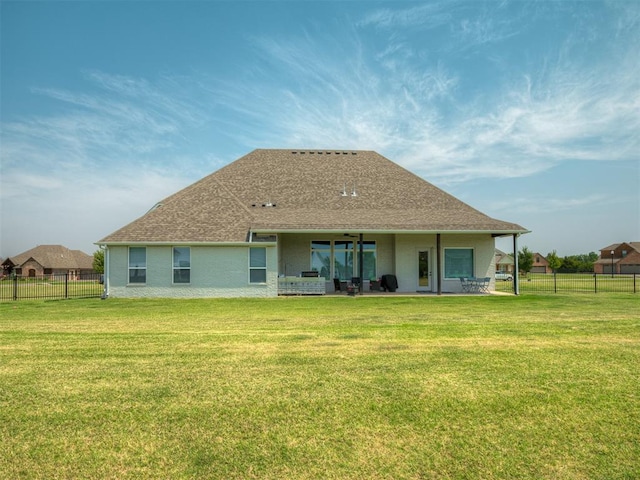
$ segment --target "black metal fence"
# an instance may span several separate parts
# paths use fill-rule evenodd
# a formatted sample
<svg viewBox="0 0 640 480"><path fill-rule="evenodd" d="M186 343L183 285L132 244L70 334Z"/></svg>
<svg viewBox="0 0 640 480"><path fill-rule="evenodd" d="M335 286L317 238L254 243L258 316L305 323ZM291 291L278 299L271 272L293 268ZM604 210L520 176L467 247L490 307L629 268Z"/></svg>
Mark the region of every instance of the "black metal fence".
<svg viewBox="0 0 640 480"><path fill-rule="evenodd" d="M573 273L554 273L546 274L531 273L519 276L519 289L521 294L550 292L555 293L567 292L586 293L637 293L640 288L640 274L605 274L583 273L579 274ZM496 280L495 291L513 292L513 282Z"/></svg>
<svg viewBox="0 0 640 480"><path fill-rule="evenodd" d="M0 301L13 301L25 299L61 299L78 298L99 297L103 294L102 275L92 273L79 275L61 274L51 274L31 277L27 276L11 275L0 280Z"/></svg>

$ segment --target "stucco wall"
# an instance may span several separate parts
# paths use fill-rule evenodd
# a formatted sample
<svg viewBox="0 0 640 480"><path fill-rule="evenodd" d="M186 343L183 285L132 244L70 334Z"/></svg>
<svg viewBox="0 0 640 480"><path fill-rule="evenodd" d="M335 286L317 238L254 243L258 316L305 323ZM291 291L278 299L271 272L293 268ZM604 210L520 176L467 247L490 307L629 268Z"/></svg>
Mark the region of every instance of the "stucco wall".
<svg viewBox="0 0 640 480"><path fill-rule="evenodd" d="M311 241L316 240L344 240L346 236L338 234L280 234L278 238L279 246L279 274L289 276L299 276L302 271L310 270L311 260ZM366 241L376 241L376 248L377 276L394 272L395 267L394 260L394 235L366 235L362 238ZM327 291L333 291L333 281L328 281L327 286ZM357 244L358 238L353 238L348 239L353 241Z"/></svg>
<svg viewBox="0 0 640 480"><path fill-rule="evenodd" d="M277 295L277 249L272 246L264 246L267 250L267 280L265 284L249 284L249 246L191 246L191 282L187 284L173 284L172 253L172 246L148 246L146 250L147 256L146 284L128 284L128 246L111 246L108 253L108 288L110 297L268 297Z"/></svg>
<svg viewBox="0 0 640 480"><path fill-rule="evenodd" d="M429 251L429 257L431 276L428 291L437 291L436 249L437 235L414 235L397 235L395 242L396 275L398 279L398 292L417 292L418 288L418 271L417 264L419 251ZM484 277L491 277L490 290L494 290L495 253L495 241L490 235L465 235L441 234L441 260L440 264L443 271L443 277L442 292L448 292L457 293L462 291L460 279L444 279L444 249L451 247L474 248L474 275L479 278Z"/></svg>

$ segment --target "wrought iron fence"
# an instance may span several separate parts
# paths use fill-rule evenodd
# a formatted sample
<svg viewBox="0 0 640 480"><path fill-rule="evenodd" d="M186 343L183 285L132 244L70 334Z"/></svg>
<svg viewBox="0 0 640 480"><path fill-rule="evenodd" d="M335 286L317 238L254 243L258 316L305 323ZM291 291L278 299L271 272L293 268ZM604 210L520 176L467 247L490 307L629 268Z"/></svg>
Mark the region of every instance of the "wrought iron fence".
<svg viewBox="0 0 640 480"><path fill-rule="evenodd" d="M0 301L13 301L25 299L61 299L78 298L99 297L103 294L102 275L92 273L79 275L61 274L54 274L35 276L27 276L11 275L0 280Z"/></svg>
<svg viewBox="0 0 640 480"><path fill-rule="evenodd" d="M590 293L637 293L640 288L640 274L624 274L566 273L552 273L548 274L536 273L530 273L519 276L519 290L521 294L541 292L559 293L563 292ZM513 292L513 282L496 280L495 291Z"/></svg>

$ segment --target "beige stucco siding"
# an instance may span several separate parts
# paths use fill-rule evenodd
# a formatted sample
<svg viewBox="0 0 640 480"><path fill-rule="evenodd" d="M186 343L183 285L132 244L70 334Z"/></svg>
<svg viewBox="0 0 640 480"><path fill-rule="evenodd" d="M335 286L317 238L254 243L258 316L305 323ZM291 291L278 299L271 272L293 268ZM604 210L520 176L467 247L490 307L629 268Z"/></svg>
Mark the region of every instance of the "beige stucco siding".
<svg viewBox="0 0 640 480"><path fill-rule="evenodd" d="M302 271L308 271L311 266L311 241L329 241L344 240L346 236L339 234L328 234L324 233L314 234L278 234L279 254L279 274L287 276L299 276ZM363 241L376 241L376 251L377 277L389 273L394 273L394 235L364 234ZM334 288L331 279L327 284L327 292ZM358 238L350 238L357 245ZM356 246L356 264L358 252ZM357 268L353 275L357 277Z"/></svg>
<svg viewBox="0 0 640 480"><path fill-rule="evenodd" d="M431 275L427 291L437 291L437 272L436 268L437 238L435 234L426 235L416 234L398 234L395 239L395 251L396 273L398 280L398 291L410 293L425 289L418 286L418 251L428 251ZM485 234L476 235L464 234L441 234L441 260L440 264L443 271L442 292L462 292L461 285L459 278L452 279L444 278L444 249L449 248L472 248L474 252L474 276L479 277L492 277L490 290L494 290L494 283L495 257L494 253L495 243L491 235Z"/></svg>
<svg viewBox="0 0 640 480"><path fill-rule="evenodd" d="M108 254L109 283L108 288L110 297L268 297L277 295L277 249L273 246L253 245L266 248L267 254L267 281L263 284L249 284L249 246L191 246L191 280L189 284L173 284L172 246L148 246L146 250L147 254L146 284L128 284L128 246L110 246Z"/></svg>

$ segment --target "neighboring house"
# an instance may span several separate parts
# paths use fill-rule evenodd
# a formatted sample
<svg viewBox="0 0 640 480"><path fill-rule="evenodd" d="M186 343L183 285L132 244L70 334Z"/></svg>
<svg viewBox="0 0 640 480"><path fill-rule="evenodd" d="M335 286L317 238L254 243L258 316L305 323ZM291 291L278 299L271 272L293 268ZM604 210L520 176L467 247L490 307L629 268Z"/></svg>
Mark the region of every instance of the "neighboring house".
<svg viewBox="0 0 640 480"><path fill-rule="evenodd" d="M607 247L600 249L600 257L594 264L594 273L607 274L613 273L622 274L636 274L640 273L640 242L625 242L607 246Z"/></svg>
<svg viewBox="0 0 640 480"><path fill-rule="evenodd" d="M3 274L7 275L13 273L17 275L32 277L39 277L49 275L69 274L74 279L83 274L93 273L93 257L79 250L72 250L60 245L41 245L34 248L4 260L2 263Z"/></svg>
<svg viewBox="0 0 640 480"><path fill-rule="evenodd" d="M513 274L514 272L515 264L513 256L502 251L498 249L495 249L495 268L496 272L506 273Z"/></svg>
<svg viewBox="0 0 640 480"><path fill-rule="evenodd" d="M529 231L519 225L491 218L450 195L373 151L281 150L256 150L158 203L143 216L97 242L105 251L105 288L108 295L115 297L267 297L285 293L328 293L356 277L364 278L363 287L367 291L371 281L386 275L395 275L399 292L461 292L460 277L491 277L493 287L495 237L509 235L516 237Z"/></svg>
<svg viewBox="0 0 640 480"><path fill-rule="evenodd" d="M533 263L530 272L533 273L553 273L548 261L544 256L537 252L533 254Z"/></svg>

